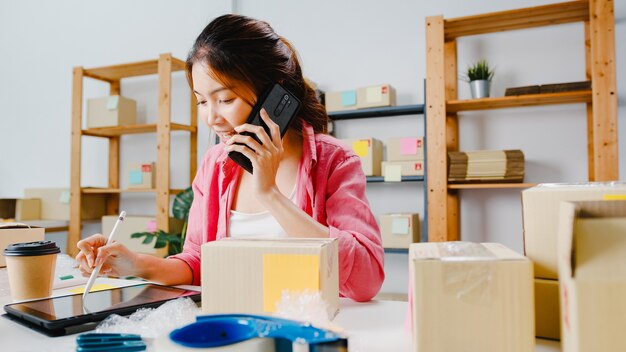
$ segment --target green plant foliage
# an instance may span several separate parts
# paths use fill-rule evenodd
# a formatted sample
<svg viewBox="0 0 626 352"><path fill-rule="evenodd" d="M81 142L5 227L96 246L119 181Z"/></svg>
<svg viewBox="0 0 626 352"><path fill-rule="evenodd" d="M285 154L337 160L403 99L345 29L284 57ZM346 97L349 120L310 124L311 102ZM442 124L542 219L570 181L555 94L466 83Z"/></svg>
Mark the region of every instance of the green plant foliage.
<svg viewBox="0 0 626 352"><path fill-rule="evenodd" d="M154 248L163 248L168 246L168 255L174 255L182 252L182 248L185 238L189 213L193 199L193 191L191 187L189 187L175 197L172 207L172 213L175 218L185 221L181 233L170 233L160 230L153 232L148 232L132 233L131 238L143 239L142 244L149 244L154 242Z"/></svg>
<svg viewBox="0 0 626 352"><path fill-rule="evenodd" d="M494 69L489 67L487 60L482 59L484 60L480 60L474 65L469 66L467 69L466 77L468 81L483 80L488 80L490 81L493 77L495 72Z"/></svg>

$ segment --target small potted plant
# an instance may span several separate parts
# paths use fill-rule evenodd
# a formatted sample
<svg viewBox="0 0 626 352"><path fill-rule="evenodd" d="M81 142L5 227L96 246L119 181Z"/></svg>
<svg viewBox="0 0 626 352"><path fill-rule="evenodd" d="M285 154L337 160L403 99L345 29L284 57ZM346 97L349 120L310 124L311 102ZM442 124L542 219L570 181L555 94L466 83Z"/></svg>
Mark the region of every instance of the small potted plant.
<svg viewBox="0 0 626 352"><path fill-rule="evenodd" d="M476 62L476 64L472 65L467 68L466 79L470 84L472 98L484 98L489 97L490 93L490 84L495 72L493 68L490 67L487 61L483 59Z"/></svg>
<svg viewBox="0 0 626 352"><path fill-rule="evenodd" d="M184 223L182 233L170 233L160 230L152 232L133 233L130 237L139 239L143 237L143 244L148 244L154 241L154 248L162 248L168 245L168 255L174 255L182 252L182 248L184 243L186 232L189 212L193 201L193 191L191 187L189 187L175 197L172 207L172 213L174 217L185 222Z"/></svg>

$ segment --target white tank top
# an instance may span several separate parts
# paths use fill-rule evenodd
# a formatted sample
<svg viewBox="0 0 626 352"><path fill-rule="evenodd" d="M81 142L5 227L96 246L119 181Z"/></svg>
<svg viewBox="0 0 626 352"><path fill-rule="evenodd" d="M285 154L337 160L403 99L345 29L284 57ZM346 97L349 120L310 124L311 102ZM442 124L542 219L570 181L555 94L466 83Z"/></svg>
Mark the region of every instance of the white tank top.
<svg viewBox="0 0 626 352"><path fill-rule="evenodd" d="M233 210L230 211L229 228L229 237L234 238L285 238L289 236L282 227L271 214L269 211L265 211L257 213L244 213ZM292 193L289 198L292 202L296 203L295 199L296 191L295 185Z"/></svg>

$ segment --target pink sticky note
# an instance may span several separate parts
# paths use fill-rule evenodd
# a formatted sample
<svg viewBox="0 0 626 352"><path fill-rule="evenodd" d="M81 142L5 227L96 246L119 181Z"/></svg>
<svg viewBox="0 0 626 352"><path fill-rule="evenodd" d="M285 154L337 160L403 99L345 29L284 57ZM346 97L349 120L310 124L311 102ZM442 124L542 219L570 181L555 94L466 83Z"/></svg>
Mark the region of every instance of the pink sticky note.
<svg viewBox="0 0 626 352"><path fill-rule="evenodd" d="M417 138L401 138L400 142L401 146L401 155L413 155L417 154L418 140Z"/></svg>
<svg viewBox="0 0 626 352"><path fill-rule="evenodd" d="M157 231L157 229L156 220L152 220L148 221L146 230L149 232L153 232Z"/></svg>

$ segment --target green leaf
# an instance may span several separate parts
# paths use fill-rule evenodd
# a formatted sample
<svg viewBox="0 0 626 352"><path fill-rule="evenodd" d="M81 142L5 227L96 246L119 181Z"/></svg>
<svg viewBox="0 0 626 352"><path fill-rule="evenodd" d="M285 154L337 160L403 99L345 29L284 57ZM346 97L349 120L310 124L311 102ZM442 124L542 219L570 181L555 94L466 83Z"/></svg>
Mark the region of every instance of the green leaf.
<svg viewBox="0 0 626 352"><path fill-rule="evenodd" d="M146 233L146 237L142 242L142 244L150 244L154 238L155 236L154 234L150 233Z"/></svg>
<svg viewBox="0 0 626 352"><path fill-rule="evenodd" d="M168 243L167 237L163 236L157 236L157 238L154 247L156 249L167 247Z"/></svg>
<svg viewBox="0 0 626 352"><path fill-rule="evenodd" d="M131 234L131 238L139 238L144 236L152 234L149 232L142 232L140 233L135 233Z"/></svg>
<svg viewBox="0 0 626 352"><path fill-rule="evenodd" d="M193 201L193 191L191 187L189 187L175 197L172 207L172 213L175 218L186 221Z"/></svg>

